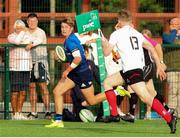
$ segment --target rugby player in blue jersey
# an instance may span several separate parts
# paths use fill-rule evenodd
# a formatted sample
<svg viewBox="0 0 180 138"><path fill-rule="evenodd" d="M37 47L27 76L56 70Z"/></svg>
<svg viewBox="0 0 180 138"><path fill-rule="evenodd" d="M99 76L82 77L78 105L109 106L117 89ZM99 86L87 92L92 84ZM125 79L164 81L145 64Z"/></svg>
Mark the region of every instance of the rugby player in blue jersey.
<svg viewBox="0 0 180 138"><path fill-rule="evenodd" d="M63 94L77 85L79 86L84 96L89 104L89 105L93 105L103 100L104 100L104 94L102 94L98 96L94 96L94 88L92 82L93 77L89 67L89 65L86 59L83 47L80 43L80 41L77 37L73 32L74 28L74 21L70 18L65 18L61 23L61 29L62 35L66 37L66 39L64 43L64 47L67 59L67 62L70 64L62 74L62 76L60 80L56 86L53 91L55 102L55 112L56 112L54 120L50 125L48 125L44 126L49 128L56 127L64 127L63 121L62 111L63 113Z"/></svg>

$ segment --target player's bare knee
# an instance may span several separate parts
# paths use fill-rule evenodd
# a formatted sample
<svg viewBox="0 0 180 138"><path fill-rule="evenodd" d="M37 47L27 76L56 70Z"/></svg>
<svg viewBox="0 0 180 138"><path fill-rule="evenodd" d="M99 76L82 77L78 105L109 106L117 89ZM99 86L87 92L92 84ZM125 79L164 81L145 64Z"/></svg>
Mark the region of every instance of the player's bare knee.
<svg viewBox="0 0 180 138"><path fill-rule="evenodd" d="M105 89L105 90L109 88L110 87L111 87L110 83L108 79L106 79L105 81L104 79L103 85Z"/></svg>
<svg viewBox="0 0 180 138"><path fill-rule="evenodd" d="M30 89L32 89L36 88L36 84L34 83L30 83L29 86Z"/></svg>
<svg viewBox="0 0 180 138"><path fill-rule="evenodd" d="M140 97L141 101L146 104L150 106L151 106L152 102L151 103L151 98L148 98Z"/></svg>
<svg viewBox="0 0 180 138"><path fill-rule="evenodd" d="M49 95L49 91L43 91L42 94L43 92L43 96L48 96Z"/></svg>
<svg viewBox="0 0 180 138"><path fill-rule="evenodd" d="M108 84L108 80L106 78L103 83L103 86L106 86Z"/></svg>
<svg viewBox="0 0 180 138"><path fill-rule="evenodd" d="M157 93L155 89L149 89L150 95L153 97L155 97Z"/></svg>
<svg viewBox="0 0 180 138"><path fill-rule="evenodd" d="M26 96L26 93L24 92L20 92L21 97L22 96Z"/></svg>
<svg viewBox="0 0 180 138"><path fill-rule="evenodd" d="M62 93L58 90L54 89L53 92L54 96L62 96Z"/></svg>
<svg viewBox="0 0 180 138"><path fill-rule="evenodd" d="M58 93L58 91L54 89L53 92L53 93L55 97Z"/></svg>
<svg viewBox="0 0 180 138"><path fill-rule="evenodd" d="M42 92L45 92L43 93L48 92L48 90L47 85L40 85L41 87Z"/></svg>

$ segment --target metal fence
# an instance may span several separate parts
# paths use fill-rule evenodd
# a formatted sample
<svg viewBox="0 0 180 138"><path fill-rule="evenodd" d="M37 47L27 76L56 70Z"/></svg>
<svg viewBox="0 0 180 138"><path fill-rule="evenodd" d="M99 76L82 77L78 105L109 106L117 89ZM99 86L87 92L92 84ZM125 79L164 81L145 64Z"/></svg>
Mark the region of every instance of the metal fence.
<svg viewBox="0 0 180 138"><path fill-rule="evenodd" d="M11 92L10 83L10 75L9 61L10 57L9 52L13 45L7 44L1 44L0 47L0 119L11 119L12 110L10 102L10 96ZM54 60L54 47L58 45L54 44L48 44L46 45L42 45L47 47L48 49L48 59L50 78L51 78L48 87L50 95L50 108L51 112L54 112L54 102L52 90L57 83L60 78L63 68L65 65ZM172 71L172 70L177 72L180 71L180 44L175 44L177 45L163 45L164 53L164 58L165 62L168 66L167 72ZM165 101L167 101L169 88L166 86L168 86L166 81L163 82L163 83L158 80L154 78L155 87L157 91L161 93L164 97ZM37 112L43 115L45 111L44 106L39 88L37 88L38 95ZM26 100L23 107L23 113L26 114L31 111L30 106L31 108L29 97L29 92L26 92ZM73 107L71 97L69 92L65 96L65 108L72 110ZM140 104L140 105L137 110L136 115L137 116L139 115L140 118L144 118L145 113L146 109L144 104ZM122 105L121 107L123 111L127 111L128 105L127 99L125 99L125 101ZM96 87L96 92L98 92L100 88ZM97 108L93 107L92 109L96 112ZM178 83L179 86L180 82L176 82L174 79L174 83Z"/></svg>
<svg viewBox="0 0 180 138"><path fill-rule="evenodd" d="M1 58L2 58L0 66L0 90L0 110L1 114L0 118L10 119L11 117L11 113L10 96L11 92L10 81L10 70L9 61L13 60L12 58L12 54L10 57L10 51L14 45L4 44L6 45L1 45ZM50 95L50 110L53 111L54 111L53 98L52 90L57 83L60 78L62 69L62 64L54 60L54 49L56 45L51 45L46 45L48 48L48 54L49 72L50 80L48 86L49 91ZM40 90L37 86L38 100L37 108L37 112L43 113L44 111L45 113L44 106L42 103L42 98L40 92L39 93ZM26 95L26 100L23 107L23 112L26 113L30 112L31 111L30 107L29 98L29 93L27 90ZM69 94L66 94L65 97L66 107L72 110L71 98L70 98ZM23 46L20 48L24 49ZM14 53L17 54L19 53Z"/></svg>

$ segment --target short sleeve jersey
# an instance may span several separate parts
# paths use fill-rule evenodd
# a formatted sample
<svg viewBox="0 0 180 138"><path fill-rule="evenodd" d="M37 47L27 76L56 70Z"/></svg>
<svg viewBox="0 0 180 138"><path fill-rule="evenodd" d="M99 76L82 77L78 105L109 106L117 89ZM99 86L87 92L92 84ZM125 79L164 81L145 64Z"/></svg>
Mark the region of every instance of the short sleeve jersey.
<svg viewBox="0 0 180 138"><path fill-rule="evenodd" d="M33 42L33 46L36 46L32 49L31 53L32 51L32 59L33 63L35 63L39 61L43 62L47 61L47 55L48 55L47 51L47 47L45 46L40 46L40 44L46 44L47 42L46 34L45 34L44 30L40 29L42 28L37 27L37 29L33 32L29 33L31 32L27 32L31 37Z"/></svg>
<svg viewBox="0 0 180 138"><path fill-rule="evenodd" d="M74 69L73 68L73 72L82 72L88 69L89 68L85 55L83 47L80 43L80 41L74 33L72 33L66 40L64 43L65 52L66 54L67 60L69 63L73 63L72 62L74 58L72 54L74 51L79 50L80 52L81 57L81 61L79 65Z"/></svg>
<svg viewBox="0 0 180 138"><path fill-rule="evenodd" d="M119 53L121 57L122 62L122 66L123 72L124 72L135 69L142 69L144 65L144 55L142 45L145 40L144 36L136 30L130 26L128 25L127 25L122 28L117 30L111 34L110 38L109 43L114 46L117 47Z"/></svg>

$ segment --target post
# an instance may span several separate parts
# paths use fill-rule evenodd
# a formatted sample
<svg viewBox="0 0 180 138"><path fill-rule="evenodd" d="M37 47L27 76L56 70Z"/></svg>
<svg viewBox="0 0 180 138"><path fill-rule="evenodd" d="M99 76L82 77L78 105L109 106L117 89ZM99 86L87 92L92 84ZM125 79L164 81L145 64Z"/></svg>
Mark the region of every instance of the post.
<svg viewBox="0 0 180 138"><path fill-rule="evenodd" d="M102 48L102 42L101 38L97 38L99 39L96 39L97 48L98 58L99 70L100 76L101 88L101 92L104 92L103 82L105 79L107 74L106 73L105 65L104 56ZM106 99L104 102L103 100L103 110L104 116L109 116L110 114L109 104L108 103Z"/></svg>
<svg viewBox="0 0 180 138"><path fill-rule="evenodd" d="M5 73L5 76L4 87L5 85L4 90L4 119L8 120L10 118L9 114L9 110L10 96L10 87L9 83L10 85L9 76L9 48L7 45L5 48L5 71L4 69Z"/></svg>
<svg viewBox="0 0 180 138"><path fill-rule="evenodd" d="M145 106L146 106L141 100L140 103L140 108L139 117L140 119L144 119L145 117Z"/></svg>
<svg viewBox="0 0 180 138"><path fill-rule="evenodd" d="M55 66L54 53L54 49L52 50L49 49L48 53L49 51L49 56L50 60L48 61L50 61L49 68L49 72L55 72ZM56 30L55 25L55 19L51 19L50 22L50 35L51 37L55 37L55 28ZM55 0L51 0L50 3L50 11L51 13L55 13L56 1ZM55 74L54 73L50 73L50 84L53 85L54 85L55 78Z"/></svg>
<svg viewBox="0 0 180 138"><path fill-rule="evenodd" d="M81 12L81 0L77 0L76 3L76 15L79 15Z"/></svg>

